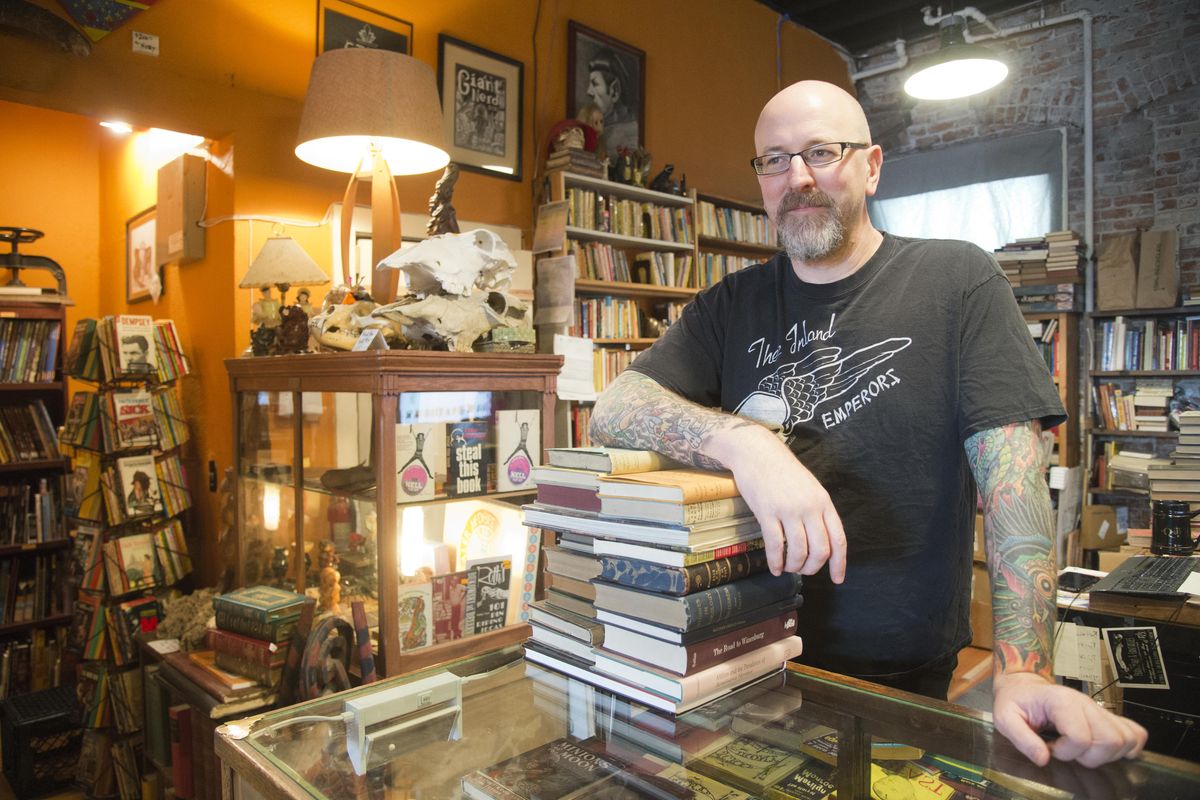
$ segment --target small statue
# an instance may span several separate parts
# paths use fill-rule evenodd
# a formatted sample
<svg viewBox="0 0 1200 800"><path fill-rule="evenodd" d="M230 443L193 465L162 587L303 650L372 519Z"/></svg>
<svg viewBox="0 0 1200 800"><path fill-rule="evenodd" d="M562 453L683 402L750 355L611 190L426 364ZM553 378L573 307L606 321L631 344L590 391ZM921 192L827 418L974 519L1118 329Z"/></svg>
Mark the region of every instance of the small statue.
<svg viewBox="0 0 1200 800"><path fill-rule="evenodd" d="M435 193L429 198L429 211L431 215L426 227L426 233L430 236L447 233L459 233L460 231L455 210L451 204L452 193L459 174L458 164L451 162L446 167L442 176L435 185Z"/></svg>
<svg viewBox="0 0 1200 800"><path fill-rule="evenodd" d="M321 568L319 582L318 613L340 613L341 578L340 573L333 565Z"/></svg>
<svg viewBox="0 0 1200 800"><path fill-rule="evenodd" d="M310 301L311 293L309 289L305 288L298 288L296 296L295 305L299 306L310 319L314 314L314 308Z"/></svg>
<svg viewBox="0 0 1200 800"><path fill-rule="evenodd" d="M674 168L674 164L667 164L651 181L648 188L657 191L667 193L676 193L678 189L677 185L671 178Z"/></svg>
<svg viewBox="0 0 1200 800"><path fill-rule="evenodd" d="M253 304L251 310L251 321L258 326L273 329L278 327L281 323L280 309L281 305L280 301L273 297L269 286L262 286L260 290L260 299Z"/></svg>

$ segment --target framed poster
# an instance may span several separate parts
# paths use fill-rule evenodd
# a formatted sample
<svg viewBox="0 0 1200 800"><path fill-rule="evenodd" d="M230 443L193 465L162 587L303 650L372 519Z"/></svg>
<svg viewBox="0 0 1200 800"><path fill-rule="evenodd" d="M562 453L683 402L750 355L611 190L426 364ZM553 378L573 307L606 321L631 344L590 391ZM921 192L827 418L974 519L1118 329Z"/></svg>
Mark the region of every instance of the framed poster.
<svg viewBox="0 0 1200 800"><path fill-rule="evenodd" d="M126 245L127 301L131 303L152 298L157 299L161 286L156 265L155 238L155 207L151 207L126 221Z"/></svg>
<svg viewBox="0 0 1200 800"><path fill-rule="evenodd" d="M518 181L522 179L522 159L523 63L445 35L439 34L438 82L443 111L445 137L451 160L466 169Z"/></svg>
<svg viewBox="0 0 1200 800"><path fill-rule="evenodd" d="M635 149L642 146L644 140L645 52L573 21L569 21L567 81L567 118L577 118L582 105L592 103L603 115L603 138L610 161L615 163L619 148Z"/></svg>
<svg viewBox="0 0 1200 800"><path fill-rule="evenodd" d="M318 0L316 54L330 50L355 47L387 50L404 54L411 54L413 27L412 23L369 8L349 0Z"/></svg>

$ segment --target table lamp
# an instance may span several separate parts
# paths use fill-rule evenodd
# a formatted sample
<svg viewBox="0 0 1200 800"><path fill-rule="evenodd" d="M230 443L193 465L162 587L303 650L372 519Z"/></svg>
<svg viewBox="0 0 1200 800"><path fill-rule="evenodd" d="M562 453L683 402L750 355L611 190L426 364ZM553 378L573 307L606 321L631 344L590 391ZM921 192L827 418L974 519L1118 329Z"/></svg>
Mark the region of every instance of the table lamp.
<svg viewBox="0 0 1200 800"><path fill-rule="evenodd" d="M307 343L307 315L300 311L286 306L286 293L291 286L308 286L328 283L330 279L293 238L274 234L265 243L238 284L238 288L259 288L263 295L252 305L252 321L259 325L253 333L251 349L254 355L265 355L271 352L292 352L304 349ZM291 333L298 346L278 347L276 330L286 321L291 322L279 335L279 339L287 338L284 334ZM272 284L280 290L280 296L277 301L269 295Z"/></svg>
<svg viewBox="0 0 1200 800"><path fill-rule="evenodd" d="M340 247L344 282L350 285L350 234L358 182L363 175L371 179L372 237L372 297L381 304L393 301L399 273L378 267L383 258L400 248L401 241L399 196L392 175L420 174L442 169L450 160L444 146L443 121L434 72L428 65L408 55L383 50L350 48L324 52L314 61L304 105L295 153L300 159L315 166L352 174L343 200Z"/></svg>

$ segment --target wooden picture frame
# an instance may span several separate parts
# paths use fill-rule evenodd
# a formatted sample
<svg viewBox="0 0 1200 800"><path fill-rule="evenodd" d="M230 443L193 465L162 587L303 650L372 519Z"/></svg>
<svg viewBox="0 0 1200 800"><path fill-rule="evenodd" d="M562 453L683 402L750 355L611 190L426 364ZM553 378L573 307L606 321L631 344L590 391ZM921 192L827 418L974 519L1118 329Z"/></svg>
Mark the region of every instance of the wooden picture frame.
<svg viewBox="0 0 1200 800"><path fill-rule="evenodd" d="M445 138L451 160L464 169L516 181L522 180L523 63L444 34L439 34L438 61L438 86L442 102Z"/></svg>
<svg viewBox="0 0 1200 800"><path fill-rule="evenodd" d="M329 50L350 47L382 49L409 55L412 51L413 23L372 9L350 0L317 0L316 55Z"/></svg>
<svg viewBox="0 0 1200 800"><path fill-rule="evenodd" d="M604 139L610 161L616 162L618 148L639 148L645 144L645 52L570 19L568 26L567 95L567 118L576 118L583 104L593 102L604 115Z"/></svg>
<svg viewBox="0 0 1200 800"><path fill-rule="evenodd" d="M155 244L156 230L156 207L152 206L127 220L125 228L126 256L126 291L127 302L131 303L152 298L160 284L156 262L156 248Z"/></svg>

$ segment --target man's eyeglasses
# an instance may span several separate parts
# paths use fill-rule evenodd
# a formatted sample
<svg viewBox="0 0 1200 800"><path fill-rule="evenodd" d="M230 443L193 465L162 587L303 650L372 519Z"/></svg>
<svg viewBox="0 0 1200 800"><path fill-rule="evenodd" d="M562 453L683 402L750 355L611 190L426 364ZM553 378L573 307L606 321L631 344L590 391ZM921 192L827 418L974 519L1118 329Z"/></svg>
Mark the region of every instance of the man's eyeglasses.
<svg viewBox="0 0 1200 800"><path fill-rule="evenodd" d="M848 149L868 149L870 144L847 142L832 142L814 145L796 153L771 153L750 159L751 164L757 174L761 176L780 174L789 170L792 159L798 156L810 167L824 166L840 161Z"/></svg>

